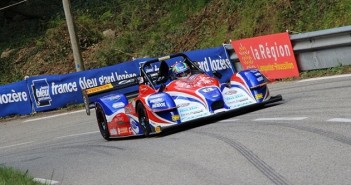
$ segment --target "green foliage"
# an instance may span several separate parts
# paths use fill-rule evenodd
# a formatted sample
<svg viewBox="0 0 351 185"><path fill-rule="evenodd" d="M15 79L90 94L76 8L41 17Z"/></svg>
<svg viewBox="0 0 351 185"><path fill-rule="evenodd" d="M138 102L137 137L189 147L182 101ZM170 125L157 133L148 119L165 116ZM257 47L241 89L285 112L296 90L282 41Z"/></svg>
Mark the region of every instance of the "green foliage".
<svg viewBox="0 0 351 185"><path fill-rule="evenodd" d="M313 70L309 71L301 72L300 74L300 78L304 79L307 78L316 77L320 77L334 75L338 75L347 73L351 73L351 66L349 65L343 66L340 64L339 66L330 68L322 69Z"/></svg>
<svg viewBox="0 0 351 185"><path fill-rule="evenodd" d="M232 40L287 31L307 32L348 25L351 23L351 0L328 0L324 1L312 0L262 0L258 1L252 0L166 0L133 0L125 1L107 0L103 1L97 0L77 0L72 2L72 10L75 20L80 46L84 55L84 59L89 68L96 68L146 56L153 57L166 54L218 46L230 39ZM44 19L35 19L22 22L0 22L0 52L9 49L15 49L11 57L0 59L1 83L9 83L21 79L25 76L53 73L66 73L75 71L73 63L69 36L63 12L53 12L48 21ZM104 37L102 33L108 29L115 31L115 37ZM14 75L14 71L19 74Z"/></svg>
<svg viewBox="0 0 351 185"><path fill-rule="evenodd" d="M0 166L0 185L38 185L42 185L41 183L35 182L32 180L33 178L29 176L28 176L27 172L25 173L20 172L11 168L7 168L3 167Z"/></svg>

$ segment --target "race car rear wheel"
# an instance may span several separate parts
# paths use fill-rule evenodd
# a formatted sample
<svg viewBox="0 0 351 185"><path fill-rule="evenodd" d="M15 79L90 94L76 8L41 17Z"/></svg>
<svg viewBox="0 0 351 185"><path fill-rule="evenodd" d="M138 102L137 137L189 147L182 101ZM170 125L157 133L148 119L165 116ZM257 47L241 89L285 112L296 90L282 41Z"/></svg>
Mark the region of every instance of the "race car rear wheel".
<svg viewBox="0 0 351 185"><path fill-rule="evenodd" d="M96 116L98 124L99 129L101 134L104 139L109 141L110 140L110 136L107 123L106 119L105 114L101 106L99 105L97 105L96 108Z"/></svg>
<svg viewBox="0 0 351 185"><path fill-rule="evenodd" d="M137 106L137 111L140 127L142 128L144 135L145 136L149 136L149 135L151 131L151 130L148 117L144 106L143 107L142 103L139 103Z"/></svg>

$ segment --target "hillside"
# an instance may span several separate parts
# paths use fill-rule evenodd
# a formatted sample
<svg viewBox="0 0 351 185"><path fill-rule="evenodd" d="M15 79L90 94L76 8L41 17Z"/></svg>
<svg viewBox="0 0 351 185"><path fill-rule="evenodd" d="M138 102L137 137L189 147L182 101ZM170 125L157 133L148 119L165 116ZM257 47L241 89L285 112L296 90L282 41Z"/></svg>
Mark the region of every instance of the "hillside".
<svg viewBox="0 0 351 185"><path fill-rule="evenodd" d="M305 32L337 27L351 24L351 0L328 0L324 1L312 0L263 0L259 1L249 0L195 0L191 1L181 0L107 0L103 1L93 0L71 1L84 62L85 68L90 69L118 63L136 58L148 56L153 57L165 54L218 46L231 40L281 32L288 30L296 32ZM68 32L62 6L62 1L29 0L17 6L0 11L0 62L1 84L5 84L20 80L27 76L47 74L61 74L75 71L74 62ZM0 4L1 8L15 2L10 0L2 0Z"/></svg>

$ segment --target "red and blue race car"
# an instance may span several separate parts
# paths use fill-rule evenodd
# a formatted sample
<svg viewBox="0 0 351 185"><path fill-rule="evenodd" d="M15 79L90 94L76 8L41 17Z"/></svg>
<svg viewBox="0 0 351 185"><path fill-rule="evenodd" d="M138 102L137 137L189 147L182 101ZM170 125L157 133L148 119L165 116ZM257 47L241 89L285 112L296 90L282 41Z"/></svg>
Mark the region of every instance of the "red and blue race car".
<svg viewBox="0 0 351 185"><path fill-rule="evenodd" d="M244 70L234 74L227 83L220 83L221 74L213 72L214 76L209 75L200 68L197 63L191 60L184 53L179 53L163 57L149 60L142 64L140 68L140 76L118 81L95 87L83 90L83 97L86 109L88 115L90 115L90 109L95 108L99 129L104 139L108 140L115 138L142 135L147 136L151 134L159 133L166 128L177 125L183 124L203 118L214 116L220 113L230 113L244 107L259 105L280 101L282 100L282 95L271 96L267 86L268 82L267 78L256 69L252 69ZM137 95L123 94L118 91L135 85L139 85L138 91ZM165 61L172 58L179 58L180 62L171 67ZM148 70L151 65L159 64L159 70L155 72Z"/></svg>

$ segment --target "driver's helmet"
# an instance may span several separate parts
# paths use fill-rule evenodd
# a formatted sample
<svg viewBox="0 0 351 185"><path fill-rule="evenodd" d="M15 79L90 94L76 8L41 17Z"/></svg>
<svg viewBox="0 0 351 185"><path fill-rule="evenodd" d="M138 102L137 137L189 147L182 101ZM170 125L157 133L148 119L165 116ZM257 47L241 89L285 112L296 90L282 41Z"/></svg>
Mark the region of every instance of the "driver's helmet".
<svg viewBox="0 0 351 185"><path fill-rule="evenodd" d="M190 69L186 63L182 62L179 62L175 64L172 67L172 71L174 75L178 78L182 78L189 77L190 75Z"/></svg>

